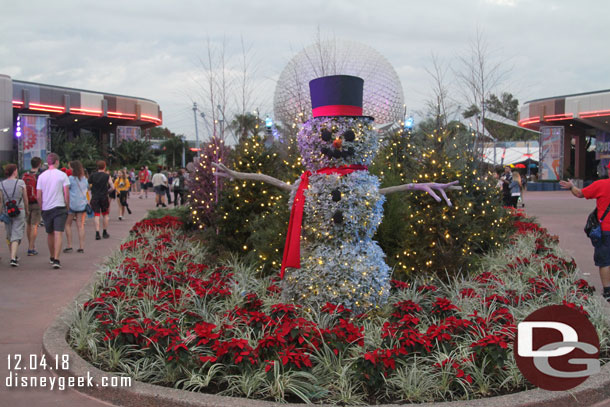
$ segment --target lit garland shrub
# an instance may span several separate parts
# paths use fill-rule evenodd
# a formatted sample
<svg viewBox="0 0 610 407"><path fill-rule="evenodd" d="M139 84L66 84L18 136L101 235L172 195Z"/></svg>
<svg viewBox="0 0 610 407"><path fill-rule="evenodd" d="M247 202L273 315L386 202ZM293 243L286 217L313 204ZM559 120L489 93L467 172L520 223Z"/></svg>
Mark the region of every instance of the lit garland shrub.
<svg viewBox="0 0 610 407"><path fill-rule="evenodd" d="M191 221L196 228L202 230L207 227L213 227L216 223L217 218L216 214L217 200L221 193L224 181L221 177L217 179L214 174L216 170L211 164L215 162L220 162L230 166L230 162L227 162L229 150L220 139L213 139L206 144L200 153L196 162L195 169L185 184L188 192L187 197L188 205L190 209Z"/></svg>
<svg viewBox="0 0 610 407"><path fill-rule="evenodd" d="M409 192L388 197L383 221L378 231L377 237L388 258L388 263L395 268L395 278L406 278L408 274L452 273L469 272L477 255L499 247L504 241L511 226L505 210L501 207L498 190L491 174L478 169L478 163L469 151L470 134L458 126L451 129L428 134L399 132L388 137L373 170L381 175L383 187L404 183L427 182L445 183L457 180L462 187L461 191L452 190L447 193L454 206L450 207L443 202L436 202L431 196L417 192Z"/></svg>
<svg viewBox="0 0 610 407"><path fill-rule="evenodd" d="M289 216L288 193L268 184L262 182L242 180L226 180L214 214L216 221L216 229L207 232L215 246L215 250L241 253L251 260L256 260L265 270L278 269L281 262ZM262 136L256 135L241 140L230 153L231 168L239 172L270 174L288 183L292 183L303 173L295 148L290 148L290 143L266 142Z"/></svg>

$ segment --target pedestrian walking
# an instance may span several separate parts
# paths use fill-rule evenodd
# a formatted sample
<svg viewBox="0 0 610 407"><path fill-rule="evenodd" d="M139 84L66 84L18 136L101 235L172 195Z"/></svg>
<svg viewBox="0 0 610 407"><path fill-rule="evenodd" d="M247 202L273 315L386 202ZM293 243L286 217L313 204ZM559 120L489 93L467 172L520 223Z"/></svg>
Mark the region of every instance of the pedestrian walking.
<svg viewBox="0 0 610 407"><path fill-rule="evenodd" d="M522 192L522 188L521 177L518 171L512 171L512 180L509 185L510 195L510 199L509 206L517 209L518 202Z"/></svg>
<svg viewBox="0 0 610 407"><path fill-rule="evenodd" d="M110 237L107 231L109 222L109 208L110 204L109 197L109 192L114 189L114 185L110 176L106 171L106 165L105 161L101 160L97 162L97 171L90 175L89 180L89 184L91 188L91 206L94 212L94 220L96 231L96 240ZM102 217L102 223L103 233L100 237L100 217Z"/></svg>
<svg viewBox="0 0 610 407"><path fill-rule="evenodd" d="M511 206L511 199L510 184L512 181L512 176L511 169L508 165L504 168L504 172L499 179L502 181L502 198L503 206L507 207Z"/></svg>
<svg viewBox="0 0 610 407"><path fill-rule="evenodd" d="M54 269L61 268L59 257L61 250L63 234L67 217L67 209L69 206L69 188L70 182L67 175L58 169L59 161L59 155L50 152L47 156L48 169L39 175L37 183L37 200L40 205L42 210L41 214L44 222L45 229L47 233L47 239L50 255L50 261Z"/></svg>
<svg viewBox="0 0 610 407"><path fill-rule="evenodd" d="M109 201L108 214L108 218L110 218L110 212L112 207L112 203L116 200L117 196L116 189L114 189L114 184L113 180L117 178L118 171L114 171L111 176L109 171L106 172L110 175L110 180L112 184L113 188L109 190L108 195Z"/></svg>
<svg viewBox="0 0 610 407"><path fill-rule="evenodd" d="M66 235L67 246L62 252L68 253L73 251L72 240L72 222L74 221L76 224L79 242L78 253L84 253L85 231L85 221L86 209L88 202L87 198L88 182L81 162L77 160L69 163L70 168L72 171L72 175L68 177L70 182L69 193L70 191L70 203L65 231Z"/></svg>
<svg viewBox="0 0 610 407"><path fill-rule="evenodd" d="M153 187L156 195L156 207L163 206L161 207L166 207L164 199L166 193L164 189L168 187L168 181L165 175L161 172L161 168L159 167L156 174L152 178Z"/></svg>
<svg viewBox="0 0 610 407"><path fill-rule="evenodd" d="M38 228L41 221L41 208L37 200L37 196L36 187L42 161L40 157L33 157L30 161L31 169L23 174L22 179L26 187L26 192L29 209L26 215L26 233L28 240L28 245L27 256L33 256L38 254L35 245L38 233Z"/></svg>
<svg viewBox="0 0 610 407"><path fill-rule="evenodd" d="M610 216L603 216L606 212L610 205L610 179L601 179L582 189L575 187L572 180L564 181L560 181L561 188L569 189L574 196L578 198L595 199L598 220L603 217L603 221L601 222L602 238L600 243L594 246L594 263L599 269L600 277L603 288L603 298L610 303ZM610 170L610 163L608 167Z"/></svg>
<svg viewBox="0 0 610 407"><path fill-rule="evenodd" d="M183 205L185 204L184 200L185 186L185 182L184 173L182 169L178 169L180 170L175 174L174 179L172 183L174 195L174 206ZM180 199L180 203L178 203L178 199Z"/></svg>
<svg viewBox="0 0 610 407"><path fill-rule="evenodd" d="M168 205L171 205L172 201L171 199L170 188L171 183L172 185L173 177L172 172L164 169L163 173L167 179L168 180L168 184L167 185L164 189L166 196Z"/></svg>
<svg viewBox="0 0 610 407"><path fill-rule="evenodd" d="M121 171L116 179L114 183L114 187L118 194L118 201L119 215L118 219L122 220L124 215L125 209L130 215L132 213L128 205L128 194L131 186L128 178L125 171Z"/></svg>
<svg viewBox="0 0 610 407"><path fill-rule="evenodd" d="M0 183L2 197L3 209L8 216L8 221L5 225L7 241L11 258L9 263L13 267L19 266L17 252L20 243L24 236L26 223L25 220L29 209L25 182L18 178L18 172L16 164L7 164L4 169L6 179Z"/></svg>
<svg viewBox="0 0 610 407"><path fill-rule="evenodd" d="M148 168L146 166L142 166L140 172L139 170L138 176L140 184L141 189L144 193L144 196L147 200L148 196L148 190L150 179ZM142 194L140 194L140 199L143 199Z"/></svg>

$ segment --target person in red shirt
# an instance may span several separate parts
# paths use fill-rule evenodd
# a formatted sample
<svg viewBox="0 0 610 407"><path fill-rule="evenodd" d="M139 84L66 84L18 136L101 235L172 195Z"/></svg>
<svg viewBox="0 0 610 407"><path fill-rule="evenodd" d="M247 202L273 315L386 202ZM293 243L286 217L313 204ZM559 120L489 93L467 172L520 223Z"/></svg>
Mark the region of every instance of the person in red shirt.
<svg viewBox="0 0 610 407"><path fill-rule="evenodd" d="M602 233L602 243L594 248L594 259L595 265L599 267L600 276L603 288L603 297L610 303L610 212L601 223ZM584 188L580 189L574 186L571 180L565 181L560 181L561 188L570 189L571 193L578 198L596 199L596 203L598 219L601 218L610 203L610 179L601 179ZM610 163L608 167L610 170Z"/></svg>
<svg viewBox="0 0 610 407"><path fill-rule="evenodd" d="M150 175L148 171L147 167L143 166L139 172L138 175L139 180L141 189L144 193L145 198L147 199L148 197L148 185L150 181ZM140 194L140 199L142 199L142 194Z"/></svg>

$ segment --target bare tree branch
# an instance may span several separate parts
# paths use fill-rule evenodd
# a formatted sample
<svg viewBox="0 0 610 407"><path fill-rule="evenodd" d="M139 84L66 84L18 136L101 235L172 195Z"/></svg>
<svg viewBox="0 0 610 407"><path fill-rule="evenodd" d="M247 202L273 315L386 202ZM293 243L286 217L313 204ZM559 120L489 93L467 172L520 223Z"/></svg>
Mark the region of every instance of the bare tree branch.
<svg viewBox="0 0 610 407"><path fill-rule="evenodd" d="M221 177L225 177L230 178L265 182L275 186L282 189L290 191L296 188L295 186L286 183L280 180L265 174L253 173L247 173L239 172L231 170L221 163L211 163L217 170L215 173L216 176Z"/></svg>

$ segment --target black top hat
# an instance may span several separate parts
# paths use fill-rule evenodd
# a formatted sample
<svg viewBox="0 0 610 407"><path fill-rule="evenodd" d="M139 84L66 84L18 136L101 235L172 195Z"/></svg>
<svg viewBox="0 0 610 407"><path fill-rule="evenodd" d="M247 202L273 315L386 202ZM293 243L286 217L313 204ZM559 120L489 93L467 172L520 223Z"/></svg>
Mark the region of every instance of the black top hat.
<svg viewBox="0 0 610 407"><path fill-rule="evenodd" d="M362 116L363 87L364 81L362 78L348 75L334 75L314 79L309 82L313 117L328 116Z"/></svg>

